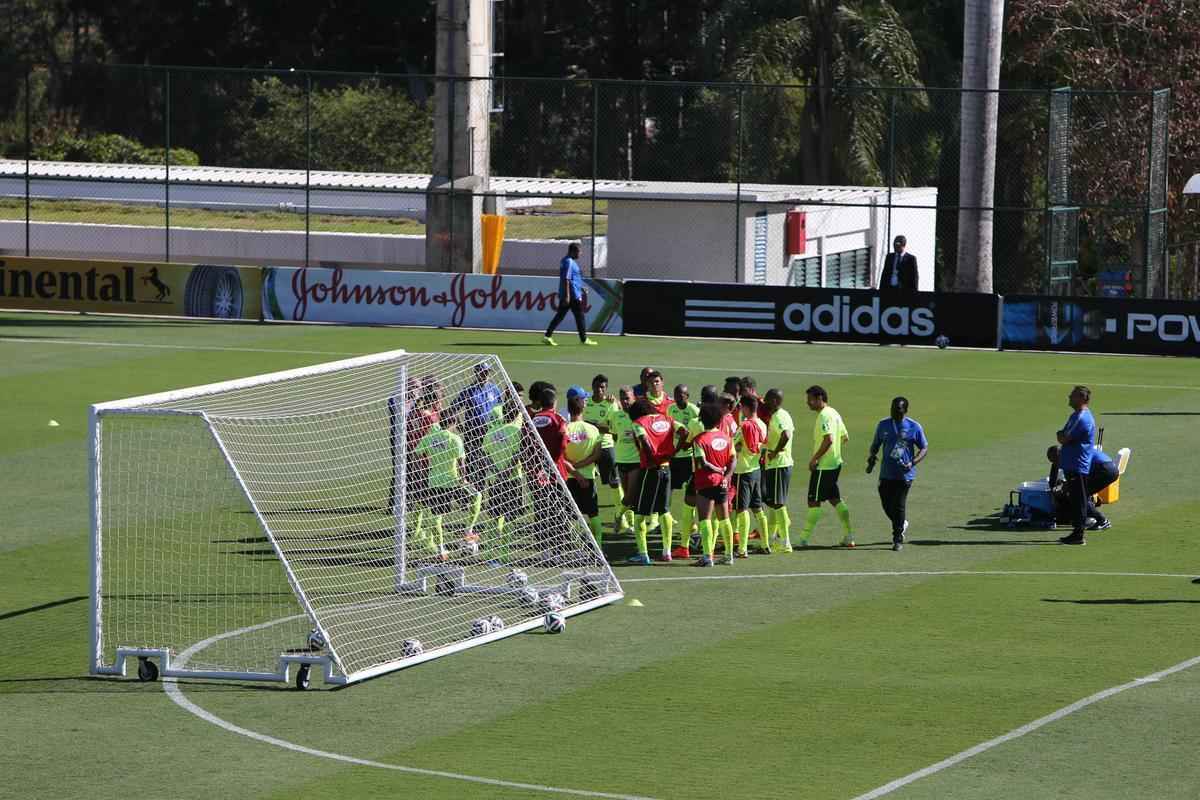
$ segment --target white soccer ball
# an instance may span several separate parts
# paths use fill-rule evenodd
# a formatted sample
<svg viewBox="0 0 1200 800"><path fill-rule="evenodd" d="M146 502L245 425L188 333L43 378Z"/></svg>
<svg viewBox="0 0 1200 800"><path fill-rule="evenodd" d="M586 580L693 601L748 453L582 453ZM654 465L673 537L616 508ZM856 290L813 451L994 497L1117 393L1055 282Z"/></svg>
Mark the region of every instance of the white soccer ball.
<svg viewBox="0 0 1200 800"><path fill-rule="evenodd" d="M409 658L423 654L423 645L419 639L412 638L404 640L402 644L402 654L404 658Z"/></svg>
<svg viewBox="0 0 1200 800"><path fill-rule="evenodd" d="M315 628L310 631L307 640L307 646L310 651L318 651L326 648L327 643L325 637L319 629Z"/></svg>
<svg viewBox="0 0 1200 800"><path fill-rule="evenodd" d="M521 588L526 586L528 582L528 576L523 570L514 569L508 574L507 579L508 585L513 588Z"/></svg>
<svg viewBox="0 0 1200 800"><path fill-rule="evenodd" d="M566 601L562 594L551 592L540 598L540 606L544 612L554 612L562 610L566 606Z"/></svg>
<svg viewBox="0 0 1200 800"><path fill-rule="evenodd" d="M566 623L565 617L561 613L553 612L545 615L544 620L544 625L546 632L553 634L561 633L565 631Z"/></svg>
<svg viewBox="0 0 1200 800"><path fill-rule="evenodd" d="M505 624L502 618L497 615L492 615L488 620L488 622L492 631L498 631L504 628Z"/></svg>
<svg viewBox="0 0 1200 800"><path fill-rule="evenodd" d="M471 628L471 636L475 637L485 635L492 632L492 627L489 619L485 618L473 620Z"/></svg>
<svg viewBox="0 0 1200 800"><path fill-rule="evenodd" d="M478 554L480 549L478 541L473 539L467 539L460 543L460 550L463 554L472 556Z"/></svg>
<svg viewBox="0 0 1200 800"><path fill-rule="evenodd" d="M945 349L948 347L950 340L946 335L942 334L936 337L935 342L939 349Z"/></svg>

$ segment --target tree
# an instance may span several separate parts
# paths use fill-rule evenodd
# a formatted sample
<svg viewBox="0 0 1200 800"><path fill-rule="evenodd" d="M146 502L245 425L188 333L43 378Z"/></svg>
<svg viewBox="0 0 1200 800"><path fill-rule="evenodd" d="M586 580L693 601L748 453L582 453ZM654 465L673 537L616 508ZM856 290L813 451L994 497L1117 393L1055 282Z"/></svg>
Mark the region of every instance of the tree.
<svg viewBox="0 0 1200 800"><path fill-rule="evenodd" d="M999 98L997 92L1000 73L1003 0L966 0L963 44L962 116L960 144L960 206L958 234L958 267L956 277L956 289L965 292L991 293L993 289L992 241L995 189L995 170Z"/></svg>

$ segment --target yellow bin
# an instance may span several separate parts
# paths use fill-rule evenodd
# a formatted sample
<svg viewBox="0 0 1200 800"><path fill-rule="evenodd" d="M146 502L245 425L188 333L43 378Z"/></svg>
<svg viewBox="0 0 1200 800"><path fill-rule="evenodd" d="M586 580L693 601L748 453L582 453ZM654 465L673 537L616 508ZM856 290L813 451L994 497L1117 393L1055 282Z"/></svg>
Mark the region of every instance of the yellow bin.
<svg viewBox="0 0 1200 800"><path fill-rule="evenodd" d="M481 216L482 222L482 238L483 254L482 265L484 274L494 275L498 272L506 225L506 217L502 215L485 214Z"/></svg>
<svg viewBox="0 0 1200 800"><path fill-rule="evenodd" d="M1119 487L1120 477L1111 484L1103 488L1096 496L1097 504L1109 504L1116 503L1119 498Z"/></svg>

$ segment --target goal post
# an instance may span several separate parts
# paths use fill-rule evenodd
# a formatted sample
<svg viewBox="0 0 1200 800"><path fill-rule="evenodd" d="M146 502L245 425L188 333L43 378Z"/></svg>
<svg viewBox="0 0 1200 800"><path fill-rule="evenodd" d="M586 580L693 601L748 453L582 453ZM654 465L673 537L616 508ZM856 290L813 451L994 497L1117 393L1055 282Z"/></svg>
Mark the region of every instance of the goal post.
<svg viewBox="0 0 1200 800"><path fill-rule="evenodd" d="M91 544L91 673L123 675L131 657L152 675L285 680L297 665L306 685L309 667L321 668L328 683L350 683L537 627L548 609L572 615L618 600L622 591L555 468L502 365L495 356L389 352L92 406L90 416Z"/></svg>

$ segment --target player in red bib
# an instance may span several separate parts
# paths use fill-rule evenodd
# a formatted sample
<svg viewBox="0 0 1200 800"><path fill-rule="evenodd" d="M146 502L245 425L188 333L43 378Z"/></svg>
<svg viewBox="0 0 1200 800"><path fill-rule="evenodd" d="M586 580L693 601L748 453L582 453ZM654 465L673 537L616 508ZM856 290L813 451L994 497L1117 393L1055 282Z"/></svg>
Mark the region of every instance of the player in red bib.
<svg viewBox="0 0 1200 800"><path fill-rule="evenodd" d="M762 420L764 424L769 424L772 413L771 409L757 392L755 379L748 375L741 378L740 384L741 388L740 394L742 397L749 396L755 398L757 405L757 417ZM745 418L745 412L739 409L739 421Z"/></svg>
<svg viewBox="0 0 1200 800"><path fill-rule="evenodd" d="M734 440L721 429L722 408L706 404L700 408L700 419L706 430L693 440L696 469L693 479L697 494L697 514L700 519L700 529L705 553L696 561L697 566L708 567L713 565L716 537L712 519L715 514L724 536L725 552L724 564L732 564L734 559L733 534L727 509L729 484L734 465Z"/></svg>
<svg viewBox="0 0 1200 800"><path fill-rule="evenodd" d="M686 431L667 415L658 413L649 399L642 397L629 408L628 414L635 424L633 430L640 457L640 477L634 504L635 518L635 535L638 553L629 560L632 564L650 565L647 540L651 515L659 514L664 544L663 561L671 561L670 546L673 535L673 522L667 513L670 493L670 461L687 436Z"/></svg>
<svg viewBox="0 0 1200 800"><path fill-rule="evenodd" d="M555 388L547 385L541 392L541 408L532 417L533 425L546 447L559 473L565 480L569 475L565 454L567 439L567 422L558 412L555 407L557 396Z"/></svg>
<svg viewBox="0 0 1200 800"><path fill-rule="evenodd" d="M540 393L540 408L531 418L534 428L549 454L560 477L564 480L570 475L565 456L567 441L567 422L555 409L557 394L553 385L545 384ZM527 460L526 469L536 507L548 508L558 501L556 494L558 480L554 474L546 470L543 461L535 456ZM557 535L549 515L535 515L533 523L536 536L546 549Z"/></svg>

